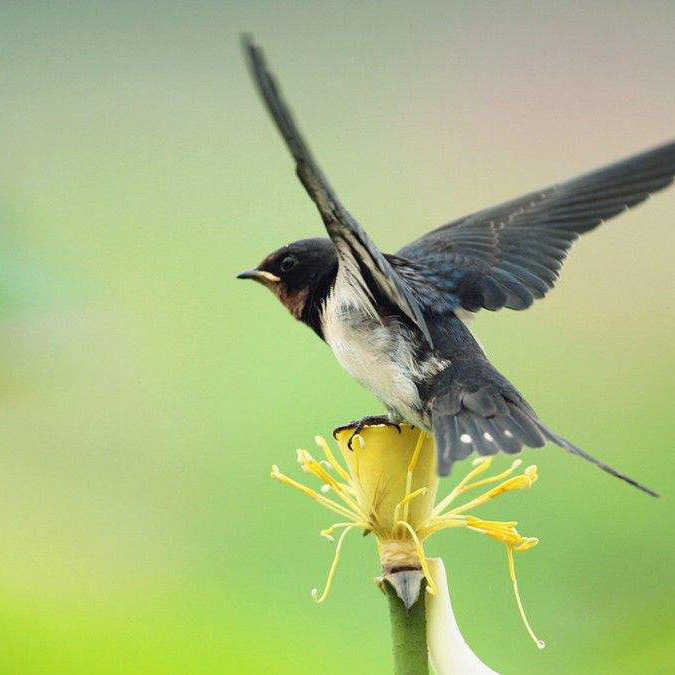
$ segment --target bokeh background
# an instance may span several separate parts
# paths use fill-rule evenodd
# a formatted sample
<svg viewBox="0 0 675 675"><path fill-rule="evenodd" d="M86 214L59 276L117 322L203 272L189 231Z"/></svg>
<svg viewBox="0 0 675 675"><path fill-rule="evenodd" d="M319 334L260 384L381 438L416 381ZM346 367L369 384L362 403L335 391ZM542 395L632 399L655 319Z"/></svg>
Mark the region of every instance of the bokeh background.
<svg viewBox="0 0 675 675"><path fill-rule="evenodd" d="M333 551L317 534L331 516L268 478L271 463L295 473L294 449L355 416L378 411L378 405L339 369L328 349L263 290L233 277L288 240L321 234L321 224L248 80L238 48L238 32L250 30L264 47L334 187L383 249L390 250L453 218L672 139L675 134L675 6L672 2L516 3L430 2L37 2L2 0L0 11L0 673L387 673L390 665L387 610L371 579L379 572L371 538L348 541L331 596L324 606L314 606L308 591L323 583ZM444 533L429 548L447 561L457 619L471 647L501 673L671 673L675 650L673 478L675 329L675 191L671 189L578 242L554 293L526 313L483 314L473 324L488 353L557 431L664 494L655 501L555 448L525 453L542 476L533 491L505 497L482 514L519 520L522 532L541 537L540 546L517 559L522 596L533 624L549 646L539 653L519 623L502 546L469 533Z"/></svg>

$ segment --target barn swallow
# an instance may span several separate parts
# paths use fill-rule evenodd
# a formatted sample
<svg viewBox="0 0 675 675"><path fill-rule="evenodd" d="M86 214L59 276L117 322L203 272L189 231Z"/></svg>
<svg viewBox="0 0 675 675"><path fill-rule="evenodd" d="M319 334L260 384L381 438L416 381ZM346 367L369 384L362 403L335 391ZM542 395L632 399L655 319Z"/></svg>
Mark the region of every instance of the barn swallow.
<svg viewBox="0 0 675 675"><path fill-rule="evenodd" d="M256 268L240 273L239 278L256 280L271 290L294 317L307 325L330 346L340 365L378 398L389 412L386 417L366 418L354 427L354 434L366 423L409 423L434 434L439 475L447 475L455 461L465 459L474 451L481 455L519 452L523 447L538 448L551 442L655 497L657 493L598 460L548 428L513 385L495 369L467 327L465 318L481 310L526 309L552 289L573 241L672 183L675 172L675 142L443 225L393 254L384 254L341 203L318 166L300 132L261 51L248 36L243 38L244 54L257 89L294 160L298 178L317 207L329 237L295 241L268 255Z"/></svg>

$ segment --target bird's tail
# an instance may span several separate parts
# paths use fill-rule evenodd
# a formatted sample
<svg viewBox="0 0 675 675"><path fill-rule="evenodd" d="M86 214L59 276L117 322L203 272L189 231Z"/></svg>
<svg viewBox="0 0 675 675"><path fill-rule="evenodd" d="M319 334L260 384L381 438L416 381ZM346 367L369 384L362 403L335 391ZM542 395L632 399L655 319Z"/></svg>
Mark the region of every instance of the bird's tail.
<svg viewBox="0 0 675 675"><path fill-rule="evenodd" d="M556 434L539 422L540 428L546 438L569 452L582 458L590 462L609 474L618 478L651 496L656 497L661 496L656 492L630 477L622 473L579 448L564 438Z"/></svg>
<svg viewBox="0 0 675 675"><path fill-rule="evenodd" d="M633 479L602 462L553 432L541 422L535 412L516 390L506 383L493 381L471 391L465 390L455 382L449 391L435 398L432 404L432 425L436 444L438 473L442 476L448 475L454 462L465 458L474 451L481 455L491 455L501 451L511 454L519 452L523 446L534 448L542 447L548 441L594 464L606 472L650 495L657 497L657 493Z"/></svg>

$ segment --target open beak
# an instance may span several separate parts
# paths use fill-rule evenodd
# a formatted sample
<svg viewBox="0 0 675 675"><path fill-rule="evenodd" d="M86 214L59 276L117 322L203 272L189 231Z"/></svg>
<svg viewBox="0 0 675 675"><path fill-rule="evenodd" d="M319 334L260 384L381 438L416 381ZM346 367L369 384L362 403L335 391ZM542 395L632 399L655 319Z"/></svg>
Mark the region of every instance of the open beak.
<svg viewBox="0 0 675 675"><path fill-rule="evenodd" d="M274 284L280 282L280 277L268 272L254 268L245 271L237 275L237 279L252 279L264 284Z"/></svg>

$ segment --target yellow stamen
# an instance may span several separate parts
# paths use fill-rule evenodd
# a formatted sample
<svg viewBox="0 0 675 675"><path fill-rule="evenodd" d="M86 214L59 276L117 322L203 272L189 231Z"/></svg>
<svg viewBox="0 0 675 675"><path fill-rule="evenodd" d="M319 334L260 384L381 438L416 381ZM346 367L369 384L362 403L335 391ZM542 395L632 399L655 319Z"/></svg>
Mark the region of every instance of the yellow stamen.
<svg viewBox="0 0 675 675"><path fill-rule="evenodd" d="M531 479L532 483L536 482L537 479L538 481L537 466L535 465L530 465L525 469L524 473Z"/></svg>
<svg viewBox="0 0 675 675"><path fill-rule="evenodd" d="M525 537L521 543L513 547L513 550L519 552L525 551L535 546L539 543L539 539L535 537Z"/></svg>
<svg viewBox="0 0 675 675"><path fill-rule="evenodd" d="M508 522L488 521L468 516L466 523L468 528L491 537L500 541L508 546L519 546L526 540L515 528L516 522L512 521Z"/></svg>
<svg viewBox="0 0 675 675"><path fill-rule="evenodd" d="M365 529L368 528L368 524L363 522L358 522L354 523L350 522L339 522L341 523L336 523L323 530L320 531L320 536L326 538L329 542L334 543L334 538L332 535L333 531L338 528L352 526L361 527Z"/></svg>
<svg viewBox="0 0 675 675"><path fill-rule="evenodd" d="M399 518L400 507L407 506L409 502L413 499L418 496L423 495L428 491L428 487L422 487L405 496L396 506L394 510L394 519L396 522ZM408 521L407 520L407 511L404 515L404 520Z"/></svg>
<svg viewBox="0 0 675 675"><path fill-rule="evenodd" d="M337 567L343 542L348 532L356 526L351 524L346 526L339 538L333 562L331 566L325 586L322 594L318 597L318 589L314 588L311 592L312 598L318 603L322 603L327 596L330 590Z"/></svg>
<svg viewBox="0 0 675 675"><path fill-rule="evenodd" d="M358 504L343 488L342 485L335 480L317 460L315 460L309 452L305 450L297 450L297 459L303 470L311 473L318 478L325 484L329 485L347 505L352 511L366 518Z"/></svg>
<svg viewBox="0 0 675 675"><path fill-rule="evenodd" d="M429 593L433 595L438 591L430 571L428 565L423 547L415 531L410 524L405 521L401 520L396 522L395 527L401 525L407 529L411 536L415 544L416 551L419 558L421 568L427 580L427 589Z"/></svg>
<svg viewBox="0 0 675 675"><path fill-rule="evenodd" d="M520 614L526 628L529 634L539 649L545 648L545 642L536 636L531 627L524 611L520 596L515 572L515 568L512 548L507 546L507 555L510 574L515 595Z"/></svg>
<svg viewBox="0 0 675 675"><path fill-rule="evenodd" d="M467 526L466 520L464 516L442 516L430 520L420 531L420 537L423 541L433 534L437 532L445 529L463 527Z"/></svg>
<svg viewBox="0 0 675 675"><path fill-rule="evenodd" d="M360 485L362 482L360 471L359 451L357 450L353 452L354 474L355 482ZM361 444L361 449L362 451L366 444Z"/></svg>
<svg viewBox="0 0 675 675"><path fill-rule="evenodd" d="M441 514L452 501L463 492L465 486L473 477L482 473L488 469L492 462L492 457L487 457L483 459L477 458L479 460L474 462L475 468L471 470L443 500L436 505L432 511L431 516L433 517Z"/></svg>
<svg viewBox="0 0 675 675"><path fill-rule="evenodd" d="M536 478L536 467L533 475L523 474L510 478L499 485L492 488L478 497L463 505L455 508L448 512L448 514L459 514L472 509L485 503L508 491L530 487Z"/></svg>
<svg viewBox="0 0 675 675"><path fill-rule="evenodd" d="M500 473L493 476L485 478L465 486L465 491L476 488L489 483L497 482L506 478L517 468L522 464L522 459L516 459L509 468Z"/></svg>
<svg viewBox="0 0 675 675"><path fill-rule="evenodd" d="M406 478L406 488L404 500L405 502L403 519L408 521L409 507L409 499L412 483L413 472L417 464L419 457L426 435L425 431L421 430L414 450L409 463ZM396 512L395 518L399 517L397 512Z"/></svg>
<svg viewBox="0 0 675 675"><path fill-rule="evenodd" d="M359 521L360 519L358 515L350 511L345 507L321 495L310 488L301 484L282 473L277 465L273 465L271 472L271 477L302 492L312 499L341 515L348 518L352 521Z"/></svg>
<svg viewBox="0 0 675 675"><path fill-rule="evenodd" d="M314 441L320 447L326 457L326 458L338 475L347 483L351 482L351 477L347 471L338 463L325 439L323 437L316 435Z"/></svg>

